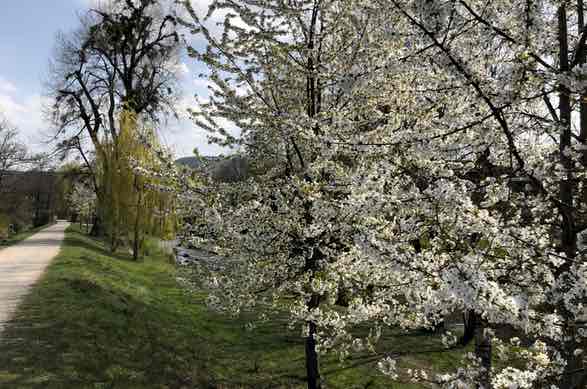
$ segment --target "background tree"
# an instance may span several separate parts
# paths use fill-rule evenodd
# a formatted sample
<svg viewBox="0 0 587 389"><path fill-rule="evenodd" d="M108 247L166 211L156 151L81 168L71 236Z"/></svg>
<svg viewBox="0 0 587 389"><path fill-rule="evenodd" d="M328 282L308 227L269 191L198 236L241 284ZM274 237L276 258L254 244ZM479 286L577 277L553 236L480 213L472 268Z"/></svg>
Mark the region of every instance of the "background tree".
<svg viewBox="0 0 587 389"><path fill-rule="evenodd" d="M18 140L18 131L5 119L0 116L0 214L3 222L0 228L5 235L8 231L8 226L12 225L13 232L33 226L39 226L47 223L56 213L56 202L59 192L51 193L56 177L54 173L47 170L50 157L42 154L32 155L24 144Z"/></svg>
<svg viewBox="0 0 587 389"><path fill-rule="evenodd" d="M87 227L91 224L91 220L95 209L95 205L96 197L93 188L81 182L76 182L68 196L68 201L70 209L75 213L76 217L79 221L81 228L85 222Z"/></svg>
<svg viewBox="0 0 587 389"><path fill-rule="evenodd" d="M5 118L0 115L0 192L2 191L3 185L3 179L6 174L12 170L21 168L31 161L29 154L25 146L17 138L17 130L11 126Z"/></svg>
<svg viewBox="0 0 587 389"><path fill-rule="evenodd" d="M117 118L123 107L127 107L138 115L145 115L155 122L161 118L161 114L172 112L178 89L176 81L178 40L174 18L166 12L160 2L153 0L115 0L100 8L90 10L80 21L82 27L70 36L62 35L58 38L58 46L52 62L51 76L48 85L48 94L53 97L54 103L49 109L57 129L57 135L66 139L80 139L82 134L87 134L98 157L103 159L102 169L109 169L106 163L104 144L108 144L117 147L120 130L117 125ZM110 190L103 187L103 183L97 183L98 212L94 225L94 233L100 233L103 192Z"/></svg>
<svg viewBox="0 0 587 389"><path fill-rule="evenodd" d="M109 190L104 194L108 204L105 214L106 231L110 241L111 250L115 251L121 244L128 244L132 249L134 259L139 260L146 235L154 236L162 238L175 231L175 226L173 196L169 193L161 190L164 182L158 162L161 157L157 153L163 153L152 129L140 123L137 115L130 111L124 110L120 115L120 131L117 145L106 145L106 160L98 159L99 167L99 179ZM104 170L104 164L110 167Z"/></svg>

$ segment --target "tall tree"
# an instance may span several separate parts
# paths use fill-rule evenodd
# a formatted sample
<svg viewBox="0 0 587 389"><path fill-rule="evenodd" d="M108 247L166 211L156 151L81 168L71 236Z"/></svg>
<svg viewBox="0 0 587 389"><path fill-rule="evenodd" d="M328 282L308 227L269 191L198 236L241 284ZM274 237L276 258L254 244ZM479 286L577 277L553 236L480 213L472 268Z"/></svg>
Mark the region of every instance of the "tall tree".
<svg viewBox="0 0 587 389"><path fill-rule="evenodd" d="M258 302L261 294L271 295L276 306L287 303L293 322L301 326L304 333L307 383L309 389L322 388L318 352L336 348L344 356L350 352L350 344L362 349L371 347L378 332L375 327L368 337L353 335L353 325L370 321L377 327L380 320L408 327L431 324L421 315L412 315L397 294L404 294L401 285L412 279L414 287L421 283L408 272L400 274L389 263L365 260L356 236L369 227L364 214L356 209L349 191L355 175L360 175L361 162L354 151L334 147L334 140L352 131L369 131L369 124L379 111L369 100L365 87L373 65L383 59L368 46L377 44L377 36L371 36L371 15L362 1L267 1L241 0L232 2L212 1L208 16L225 10L224 29L220 35L207 28L206 16L198 14L188 2L183 3L192 19L183 23L208 41L205 50L189 49L192 56L208 65L214 88L210 100L192 111L197 125L209 131L211 140L223 144L242 146L256 173L254 179L240 183L216 183L204 211L210 231L207 235L224 255L235 259L224 274L216 275L215 289L210 301L217 307L238 311ZM243 131L237 139L223 128L221 120L231 120Z"/></svg>
<svg viewBox="0 0 587 389"><path fill-rule="evenodd" d="M49 93L54 99L54 104L50 108L57 130L57 135L67 139L80 139L80 135L87 133L98 157L105 157L104 142L116 146L120 130L117 124L118 114L125 108L156 121L161 118L161 114L173 112L173 106L178 90L176 82L179 40L175 27L175 20L163 7L160 2L153 0L115 0L102 7L93 9L80 19L81 28L71 35L60 35L52 66L51 79L48 84ZM101 215L103 193L111 190L98 183L98 216ZM94 223L97 234L101 225L99 217ZM110 169L105 164L102 169Z"/></svg>
<svg viewBox="0 0 587 389"><path fill-rule="evenodd" d="M571 8L570 2L466 1L449 2L433 0L376 2L385 12L378 13L384 20L393 21L391 42L395 42L395 55L386 63L387 81L380 84L384 100L393 116L393 125L346 142L366 145L386 166L385 183L392 188L407 185L412 189L401 204L390 210L403 228L370 240L380 252L398 252L411 239L426 236L426 242L409 261L416 262L431 258L425 270L438 276L433 288L434 293L453 297L452 303L477 317L476 348L481 364L466 377L455 377L477 387L503 386L509 379L519 385L547 386L553 383L566 388L582 388L586 379L582 351L586 340L576 333L586 296L583 285L586 275L584 254L578 250L577 237L583 230L585 204L580 201L578 188L584 185L579 152L585 145L572 125L572 111L580 108L572 99L582 93L582 70L578 68L584 48L583 26L577 24L583 11L582 2ZM527 372L513 367L500 370L491 365L491 328L504 323L523 329L539 346L546 339L550 355L561 355L562 365L550 360L547 368L539 369L530 362ZM384 194L380 207L387 207L399 196L395 190L383 193L376 184L373 194ZM515 190L516 181L526 183L525 190ZM551 332L552 320L556 321L559 330ZM507 269L522 269L518 274ZM441 306L441 301L428 297ZM560 103L557 110L552 101Z"/></svg>
<svg viewBox="0 0 587 389"><path fill-rule="evenodd" d="M308 387L320 387L316 350L339 345L342 350L372 346L352 337L351 326L361 322L410 326L431 325L444 314L462 310L475 317L476 356L465 369L433 380L446 387L550 387L579 388L585 385L584 332L577 330L587 298L585 252L577 237L585 234L585 204L580 193L585 184L583 157L586 141L572 124L573 112L579 113L584 89L585 35L582 1L571 7L568 1L399 0L366 2L294 1L245 1L213 2L209 12L228 7L224 33L219 37L205 27L205 20L186 4L194 20L190 26L210 43L205 51L192 50L192 54L209 65L215 86L212 98L193 112L198 125L211 131L213 140L244 145L254 162L268 150L274 159L262 176L243 184L219 187L208 213L214 239L224 254L235 258L235 270L216 276L211 285L223 291L211 296L211 302L236 311L262 300L263 293L270 293L276 305L287 301L293 318L305 326ZM525 365L492 366L492 328L511 325L535 343L524 353ZM237 140L221 128L218 118L233 120L244 131ZM385 359L379 367L391 376L397 374L395 360ZM418 372L413 378L431 377Z"/></svg>

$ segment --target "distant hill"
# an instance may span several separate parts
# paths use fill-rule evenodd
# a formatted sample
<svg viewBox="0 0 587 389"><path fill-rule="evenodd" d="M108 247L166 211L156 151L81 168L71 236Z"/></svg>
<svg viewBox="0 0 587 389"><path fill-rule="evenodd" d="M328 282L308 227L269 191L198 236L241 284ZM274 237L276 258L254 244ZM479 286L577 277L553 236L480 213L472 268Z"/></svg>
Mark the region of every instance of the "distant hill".
<svg viewBox="0 0 587 389"><path fill-rule="evenodd" d="M209 164L220 161L222 158L215 156L205 156L201 157L189 156L180 158L175 161L176 164L188 167L194 169L200 168L204 164Z"/></svg>
<svg viewBox="0 0 587 389"><path fill-rule="evenodd" d="M186 157L180 158L175 161L176 164L187 167L191 169L202 170L210 175L217 180L227 182L241 181L248 178L249 170L248 161L240 156L227 157L209 156L203 157Z"/></svg>

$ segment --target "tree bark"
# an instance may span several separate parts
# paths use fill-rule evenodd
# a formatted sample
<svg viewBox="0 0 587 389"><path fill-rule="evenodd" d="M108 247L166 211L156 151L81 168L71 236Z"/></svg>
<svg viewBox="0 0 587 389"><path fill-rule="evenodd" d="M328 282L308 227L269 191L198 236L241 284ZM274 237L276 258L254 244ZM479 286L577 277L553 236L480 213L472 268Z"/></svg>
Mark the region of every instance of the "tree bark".
<svg viewBox="0 0 587 389"><path fill-rule="evenodd" d="M561 228L561 248L565 254L567 260L558 270L558 278L564 278L566 273L570 271L574 260L577 254L577 243L575 213L573 198L575 189L572 172L573 168L573 160L564 152L571 147L572 132L571 123L571 103L570 90L563 84L559 84L559 99L560 135L559 143L560 161L567 175L560 181L560 192L559 197L562 217ZM563 329L563 338L569 340L564 340L562 355L566 363L560 384L560 388L571 389L579 389L581 381L585 372L582 371L583 364L581 355L575 356L574 351L577 346L575 339L576 331L576 324L574 314L568 310L563 302L559 302L557 307L564 320ZM560 72L564 73L570 71L569 60L568 35L566 4L562 3L558 10L558 35ZM566 293L566 283L561 280L562 289L560 293Z"/></svg>
<svg viewBox="0 0 587 389"><path fill-rule="evenodd" d="M580 98L580 128L579 139L584 145L587 141L587 89L582 91ZM580 34L585 33L584 11L583 10L584 7L583 0L577 0L577 14L578 30ZM587 61L586 50L579 48L576 61L578 65L584 64ZM582 160L583 165L587 167L587 151L583 151ZM582 195L583 201L587 200L587 194L584 190L583 197Z"/></svg>
<svg viewBox="0 0 587 389"><path fill-rule="evenodd" d="M490 337L486 331L486 327L483 325L477 325L475 331L475 354L480 360L480 365L482 369L478 382L477 389L491 389L491 368L492 346Z"/></svg>
<svg viewBox="0 0 587 389"><path fill-rule="evenodd" d="M96 200L91 230L89 235L93 237L104 237L106 234L104 211L105 209L102 190L103 190L103 187L99 187L96 191Z"/></svg>
<svg viewBox="0 0 587 389"><path fill-rule="evenodd" d="M305 341L306 370L307 372L307 389L321 389L321 380L319 371L318 356L316 350L316 345L314 337L316 333L316 324L312 322L308 322L309 331Z"/></svg>
<svg viewBox="0 0 587 389"><path fill-rule="evenodd" d="M102 207L100 203L98 203L96 207L95 213L93 217L92 226L91 230L89 234L90 236L95 237L104 237L105 235L104 220L102 216L100 215Z"/></svg>
<svg viewBox="0 0 587 389"><path fill-rule="evenodd" d="M139 175L135 175L134 186L137 193L136 213L135 216L133 243L133 260L137 261L139 259L140 239L140 216L141 208L140 210L142 199L142 191L139 185L138 176Z"/></svg>
<svg viewBox="0 0 587 389"><path fill-rule="evenodd" d="M573 168L573 161L567 156L565 152L571 145L572 130L571 129L571 115L570 92L566 86L562 84L559 87L559 105L561 126L559 143L560 149L560 161L566 172L566 177L561 180L560 185L560 200L562 204L562 213L563 221L561 226L562 232L562 238L561 242L562 248L569 259L575 258L576 252L576 237L574 229L575 225L573 203L573 179L571 171ZM568 40L566 16L566 10L563 4L559 9L559 21L560 69L561 73L569 71L568 52Z"/></svg>
<svg viewBox="0 0 587 389"><path fill-rule="evenodd" d="M464 331L463 336L459 340L459 344L463 346L467 345L475 337L476 321L477 318L474 310L467 310L463 313L463 317Z"/></svg>

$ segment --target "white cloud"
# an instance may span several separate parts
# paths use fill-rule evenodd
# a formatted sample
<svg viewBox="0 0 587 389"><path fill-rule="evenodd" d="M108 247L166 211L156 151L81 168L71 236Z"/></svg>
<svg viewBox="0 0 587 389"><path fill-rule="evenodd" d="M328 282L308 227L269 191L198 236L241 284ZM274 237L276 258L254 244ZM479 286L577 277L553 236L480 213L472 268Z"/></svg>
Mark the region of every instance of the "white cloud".
<svg viewBox="0 0 587 389"><path fill-rule="evenodd" d="M211 84L211 83L208 79L204 78L197 78L193 80L194 87L198 90L207 90L208 86L212 85Z"/></svg>
<svg viewBox="0 0 587 389"><path fill-rule="evenodd" d="M165 68L169 71L173 73L180 80L187 76L190 72L188 65L184 62L179 61L175 62L176 61L171 61L164 64Z"/></svg>
<svg viewBox="0 0 587 389"><path fill-rule="evenodd" d="M189 74L190 72L190 71L186 63L182 62L181 62L175 66L175 70L179 76L185 76Z"/></svg>
<svg viewBox="0 0 587 389"><path fill-rule="evenodd" d="M8 119L12 121L16 115L20 114L24 111L24 107L13 99L13 97L7 94L1 93L0 96L0 110Z"/></svg>
<svg viewBox="0 0 587 389"><path fill-rule="evenodd" d="M15 85L9 81L0 76L0 92L7 93L12 93L17 91L17 89Z"/></svg>
<svg viewBox="0 0 587 389"><path fill-rule="evenodd" d="M35 152L46 150L49 146L45 143L49 140L50 134L50 126L43 118L43 107L46 100L38 94L33 94L23 97L17 95L17 89L15 88L9 90L5 89L0 90L0 110L11 124L17 128L21 141L25 142L30 149Z"/></svg>
<svg viewBox="0 0 587 389"><path fill-rule="evenodd" d="M208 133L194 124L187 112L188 108L198 110L198 104L193 95L186 93L181 97L176 106L177 111L179 116L179 120L172 120L159 132L164 144L171 148L177 157L193 155L194 148L198 148L199 152L203 155L231 154L232 150L213 144L209 144L207 139ZM240 131L234 124L226 120L219 119L217 122L233 135L238 135ZM204 89L209 82L204 79L195 79L194 84L199 90ZM200 102L204 103L207 102L207 94L200 94Z"/></svg>
<svg viewBox="0 0 587 389"><path fill-rule="evenodd" d="M213 144L209 144L207 138L207 133L201 129L196 128L192 122L186 118L169 124L164 131L160 133L163 143L170 147L177 157L188 156L193 155L194 148L197 148L202 155L208 155L229 154L230 150Z"/></svg>
<svg viewBox="0 0 587 389"><path fill-rule="evenodd" d="M0 90L0 110L9 122L18 129L20 139L34 152L49 151L51 146L47 142L51 136L51 125L43 118L43 108L46 104L45 99L38 94L34 94L21 98L14 93L6 93ZM180 114L180 120L171 120L160 133L163 143L170 147L177 157L193 155L193 149L197 147L202 154L209 155L228 154L231 150L208 144L206 132L196 127L185 112L188 107L195 107L196 103L193 98L185 97L178 104L178 110Z"/></svg>

